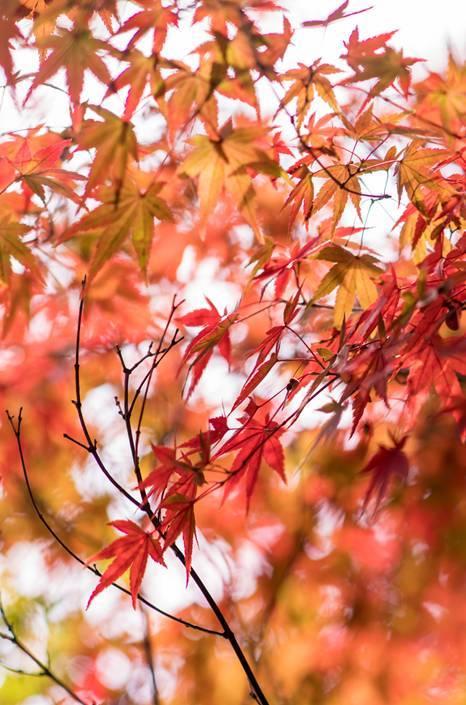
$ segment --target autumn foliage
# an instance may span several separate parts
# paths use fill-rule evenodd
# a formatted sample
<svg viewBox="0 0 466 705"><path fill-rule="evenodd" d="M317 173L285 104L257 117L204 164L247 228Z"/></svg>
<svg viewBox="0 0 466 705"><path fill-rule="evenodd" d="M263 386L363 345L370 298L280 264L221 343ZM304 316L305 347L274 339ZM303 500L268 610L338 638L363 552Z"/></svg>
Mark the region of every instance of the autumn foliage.
<svg viewBox="0 0 466 705"><path fill-rule="evenodd" d="M400 50L394 30L366 37L363 19L372 9L309 3L309 18L298 28L292 13L273 0L132 0L2 0L0 11L0 61L9 109L28 125L2 132L0 143L1 406L8 410L1 423L1 550L0 703L47 703L189 705L319 705L461 705L465 699L466 418L465 153L466 73L453 52L442 74ZM300 31L313 36L342 21L348 29L337 59L293 62L288 53ZM48 119L55 100L67 123ZM174 57L173 42L187 49Z"/></svg>

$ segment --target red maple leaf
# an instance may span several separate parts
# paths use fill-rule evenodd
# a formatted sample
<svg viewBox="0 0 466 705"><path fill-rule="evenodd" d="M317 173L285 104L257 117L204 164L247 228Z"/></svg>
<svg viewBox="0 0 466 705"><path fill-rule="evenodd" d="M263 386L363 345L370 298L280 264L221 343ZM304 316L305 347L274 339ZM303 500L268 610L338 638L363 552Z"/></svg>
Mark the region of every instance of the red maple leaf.
<svg viewBox="0 0 466 705"><path fill-rule="evenodd" d="M402 481L406 481L409 470L409 461L402 449L406 441L406 436L399 441L392 439L395 444L391 447L387 447L383 445L379 445L379 450L369 461L363 469L362 472L373 474L363 502L362 512L364 514L372 497L375 496L374 514L376 513L387 491L391 478L397 478Z"/></svg>
<svg viewBox="0 0 466 705"><path fill-rule="evenodd" d="M66 155L72 140L55 138L49 139L42 147L40 138L32 135L30 139L26 138L21 141L19 149L11 157L11 163L17 172L17 180L21 180L23 190L28 201L34 193L38 195L42 201L46 201L45 187L80 204L81 199L75 191L76 187L76 181L83 181L84 177L78 173L59 168L55 165Z"/></svg>
<svg viewBox="0 0 466 705"><path fill-rule="evenodd" d="M165 491L174 473L177 469L176 452L173 448L165 446L160 446L152 445L152 449L157 460L158 464L138 487L138 489L145 489L149 488L148 497L154 496L156 498L162 495Z"/></svg>
<svg viewBox="0 0 466 705"><path fill-rule="evenodd" d="M155 2L138 2L145 7L129 17L120 27L117 33L122 34L129 31L136 30L127 45L127 50L133 47L138 41L142 37L149 32L153 32L152 50L155 57L161 51L170 25L177 25L177 14L170 9L162 6L161 1Z"/></svg>
<svg viewBox="0 0 466 705"><path fill-rule="evenodd" d="M194 452L200 452L204 464L210 463L211 446L219 442L228 431L228 424L225 416L217 416L209 419L209 423L212 428L205 432L201 432L181 445L182 448L190 448Z"/></svg>
<svg viewBox="0 0 466 705"><path fill-rule="evenodd" d="M350 12L345 14L345 11L349 4L349 0L346 0L340 5L324 19L320 20L313 20L305 21L302 26L305 27L326 27L337 20L344 19L351 16L363 13L371 9L374 6L369 6L362 9Z"/></svg>
<svg viewBox="0 0 466 705"><path fill-rule="evenodd" d="M117 539L87 560L87 564L103 559L114 558L113 562L109 565L102 575L87 604L87 608L96 596L117 579L128 569L130 570L130 588L133 607L135 607L137 598L149 556L155 561L164 565L162 550L158 539L154 537L153 532L147 533L131 520L117 520L109 524L126 535Z"/></svg>
<svg viewBox="0 0 466 705"><path fill-rule="evenodd" d="M195 327L204 326L201 330L188 345L183 358L183 362L190 361L191 380L187 395L187 399L191 395L200 379L213 353L215 346L218 346L219 352L230 365L231 349L231 343L229 333L229 329L236 319L236 314L225 315L221 316L214 304L206 297L209 308L195 310L177 319L187 327Z"/></svg>
<svg viewBox="0 0 466 705"><path fill-rule="evenodd" d="M163 517L160 523L160 531L164 538L163 550L172 545L181 533L184 541L186 573L189 578L195 528L194 505L198 489L205 481L203 470L205 465L209 463L210 455L210 446L205 444L207 434L201 434L197 447L190 441L183 445L195 448L190 453L200 453L201 457L200 464L193 463L187 453L182 453L177 457L176 449L163 446L152 446L155 455L159 464L138 487L145 489L149 488L148 496L154 495L161 498L158 509L163 511ZM215 425L212 437L216 437Z"/></svg>
<svg viewBox="0 0 466 705"><path fill-rule="evenodd" d="M226 485L225 498L242 478L246 477L246 494L248 507L258 476L261 464L263 460L286 482L284 463L284 452L279 438L283 431L276 422L271 421L269 415L260 408L251 399L244 416L239 420L243 425L222 447L214 457L237 451L236 455L230 470L231 476Z"/></svg>
<svg viewBox="0 0 466 705"><path fill-rule="evenodd" d="M389 32L364 40L359 40L359 31L356 26L345 45L348 54L342 56L354 71L353 75L342 83L364 81L370 79L377 79L360 109L361 113L371 97L377 96L397 79L402 93L407 99L411 81L410 66L423 59L411 57L404 57L402 52L386 45L387 42L396 32Z"/></svg>
<svg viewBox="0 0 466 705"><path fill-rule="evenodd" d="M192 490L203 484L202 467L193 464L187 454L183 453L177 457L176 449L164 446L152 446L155 455L159 464L147 477L139 486L139 488L151 488L147 496L155 495L159 496L163 494L165 498L174 493L179 492L190 495L192 494Z"/></svg>
<svg viewBox="0 0 466 705"><path fill-rule="evenodd" d="M299 263L306 259L311 253L319 238L312 238L303 247L296 244L291 248L287 250L283 248L283 254L272 256L268 262L263 267L262 271L255 276L255 280L270 279L275 278L275 295L277 299L282 297L292 272L297 273Z"/></svg>
<svg viewBox="0 0 466 705"><path fill-rule="evenodd" d="M183 538L185 557L186 580L189 580L192 558L193 542L196 531L194 509L194 503L197 487L186 479L184 483L181 479L175 491L171 492L167 498L162 503L161 508L165 509L165 516L161 524L161 529L165 534L164 548L171 546L176 540L181 533Z"/></svg>

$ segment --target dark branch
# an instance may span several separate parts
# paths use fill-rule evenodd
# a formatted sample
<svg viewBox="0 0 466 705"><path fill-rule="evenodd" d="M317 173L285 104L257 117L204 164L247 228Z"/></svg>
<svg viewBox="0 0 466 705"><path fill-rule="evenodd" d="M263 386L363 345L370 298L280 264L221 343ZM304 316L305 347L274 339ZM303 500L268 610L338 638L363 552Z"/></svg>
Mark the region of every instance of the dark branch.
<svg viewBox="0 0 466 705"><path fill-rule="evenodd" d="M22 409L20 409L17 426L14 423L14 417L7 411L7 417L17 440L17 444L20 461L28 493L33 507L39 520L59 545L77 562L98 577L101 577L101 572L94 566L88 564L66 544L56 532L44 515L38 504L31 485L23 451L21 435L22 413ZM200 631L211 635L220 636L224 636L222 632L198 625L171 614L156 606L139 593L137 598L142 604L167 618L193 630ZM129 596L131 595L130 591L118 583L114 582L112 586Z"/></svg>
<svg viewBox="0 0 466 705"><path fill-rule="evenodd" d="M101 459L96 447L96 443L91 441L90 434L82 412L81 403L79 355L84 303L84 293L85 281L83 281L83 289L79 309L77 326L76 345L75 377L76 397L75 405L77 410L82 430L89 445L89 451L96 461L99 467L112 484L124 496L143 510L156 530L163 536L159 526L159 521L152 510L144 488L140 488L141 503L134 499L112 476ZM228 640L249 682L255 698L260 705L270 705L235 635L221 609L196 571L191 567L190 576L199 589L223 629L221 636ZM129 399L129 381L132 369L127 367L120 349L116 348L120 358L124 379L124 390L123 413L136 476L140 485L142 478L137 451L131 423L132 408ZM174 544L170 548L182 565L186 568L186 562L184 552ZM164 338L168 327L168 322L159 345L161 353ZM170 321L176 308L173 303ZM151 372L146 376L150 384ZM139 419L139 430L143 418ZM169 345L166 352L173 347ZM155 360L159 359L156 353ZM139 390L143 391L141 384ZM147 388L145 395L149 392Z"/></svg>
<svg viewBox="0 0 466 705"><path fill-rule="evenodd" d="M149 615L143 609L142 611L144 616L145 626L145 630L143 640L143 646L147 664L150 672L153 692L153 705L160 705L160 700L159 691L156 678L154 662L154 656L151 638Z"/></svg>
<svg viewBox="0 0 466 705"><path fill-rule="evenodd" d="M281 100L276 91L273 89L276 97L280 104L278 111L283 110L289 119L292 125L301 147L305 151L312 156L314 160L320 167L331 181L337 185L340 189L357 196L371 198L373 201L391 199L390 194L373 194L354 189L348 186L347 182L354 174L350 175L347 180L342 182L332 173L331 168L326 166L322 161L317 153L305 140L296 124L295 117L288 110L286 106Z"/></svg>

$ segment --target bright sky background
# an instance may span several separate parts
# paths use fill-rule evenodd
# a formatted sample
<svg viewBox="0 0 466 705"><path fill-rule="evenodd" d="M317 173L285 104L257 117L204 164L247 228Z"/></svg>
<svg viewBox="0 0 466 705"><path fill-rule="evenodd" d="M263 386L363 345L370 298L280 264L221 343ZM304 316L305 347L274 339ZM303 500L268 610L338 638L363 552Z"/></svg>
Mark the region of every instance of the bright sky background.
<svg viewBox="0 0 466 705"><path fill-rule="evenodd" d="M330 62L332 54L335 59L340 53L341 42L347 37L350 30L357 24L360 29L360 35L365 37L397 29L399 30L391 42L409 55L428 59L429 64L438 70L444 65L446 54L446 46L450 42L453 48L464 55L466 47L466 7L463 0L354 0L350 4L350 11L356 11L372 5L373 9L363 14L336 22L325 30L317 29L303 29L296 37L296 43L301 57L308 47L312 54L325 56ZM325 0L285 0L284 6L289 9L292 16L303 20L324 17L340 4L339 0L332 2Z"/></svg>
<svg viewBox="0 0 466 705"><path fill-rule="evenodd" d="M438 71L445 65L448 45L452 47L458 57L463 58L466 52L466 19L465 4L463 0L354 0L350 4L350 11L356 11L372 5L372 9L360 15L339 21L326 28L301 28L295 35L294 46L288 50L286 64L292 66L296 60L308 64L321 56L327 62L336 62L342 51L342 44L354 26L358 24L361 36L366 37L395 29L399 30L392 40L393 44L404 51L406 55L426 58L428 65ZM35 105L31 102L28 110L17 108L8 93L0 94L0 132L37 125L38 116L45 123L59 128L69 124L67 97L57 91L43 88L36 92L44 98ZM296 28L307 19L324 18L340 4L340 0L283 0L282 4L287 10L292 26ZM202 32L190 32L169 31L165 53L187 61L189 51L194 48L202 37ZM25 51L19 56L16 67L23 73L31 73L38 68L31 52ZM89 79L86 83L84 97L98 104L106 88ZM268 13L264 18L264 27L272 32L280 28L274 13ZM59 86L64 86L63 78L55 76L51 82ZM135 6L127 2L125 16L133 13ZM417 64L414 69L417 75L422 74L423 64Z"/></svg>

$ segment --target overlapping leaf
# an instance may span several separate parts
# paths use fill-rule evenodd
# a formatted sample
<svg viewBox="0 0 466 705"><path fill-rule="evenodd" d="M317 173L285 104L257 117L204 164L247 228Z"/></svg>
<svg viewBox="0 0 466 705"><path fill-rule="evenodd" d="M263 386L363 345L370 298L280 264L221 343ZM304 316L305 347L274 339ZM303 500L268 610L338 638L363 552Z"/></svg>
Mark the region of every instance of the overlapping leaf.
<svg viewBox="0 0 466 705"><path fill-rule="evenodd" d="M216 453L215 458L234 452L236 453L230 471L231 476L226 486L226 496L236 487L239 482L245 479L247 502L248 506L256 484L262 461L264 461L286 482L284 462L284 452L280 440L283 431L277 423L271 420L268 414L251 401L248 406L241 420L242 426Z"/></svg>
<svg viewBox="0 0 466 705"><path fill-rule="evenodd" d="M138 145L132 124L128 120L122 119L113 113L99 106L91 105L90 109L103 119L100 121L85 119L78 137L78 141L80 149L96 149L95 154L87 180L86 195L90 194L96 186L105 182L109 177L113 177L117 197L122 186L126 170L131 158L136 161L138 157Z"/></svg>
<svg viewBox="0 0 466 705"><path fill-rule="evenodd" d="M204 226L207 220L214 210L223 188L227 189L246 220L250 224L259 240L263 239L256 216L255 201L255 192L247 166L256 170L274 170L276 175L280 175L280 169L264 151L264 130L258 127L240 127L234 130L230 123L224 126L220 133L218 140L212 140L206 136L199 135L191 140L194 148L184 161L180 169L181 173L194 177L199 177L198 182L200 225Z"/></svg>

